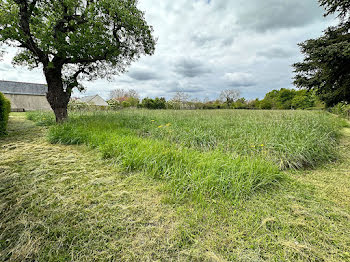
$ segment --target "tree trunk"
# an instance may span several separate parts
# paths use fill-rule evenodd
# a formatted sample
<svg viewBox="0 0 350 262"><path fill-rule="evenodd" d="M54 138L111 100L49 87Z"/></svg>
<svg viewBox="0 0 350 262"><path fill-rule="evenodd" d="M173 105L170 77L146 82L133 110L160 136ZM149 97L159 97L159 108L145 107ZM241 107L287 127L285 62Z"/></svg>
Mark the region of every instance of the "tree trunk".
<svg viewBox="0 0 350 262"><path fill-rule="evenodd" d="M61 123L67 120L68 116L67 108L71 95L70 91L66 92L64 89L62 78L62 68L45 68L44 71L48 87L48 91L46 96L49 103L51 107L55 114L56 120L57 123Z"/></svg>

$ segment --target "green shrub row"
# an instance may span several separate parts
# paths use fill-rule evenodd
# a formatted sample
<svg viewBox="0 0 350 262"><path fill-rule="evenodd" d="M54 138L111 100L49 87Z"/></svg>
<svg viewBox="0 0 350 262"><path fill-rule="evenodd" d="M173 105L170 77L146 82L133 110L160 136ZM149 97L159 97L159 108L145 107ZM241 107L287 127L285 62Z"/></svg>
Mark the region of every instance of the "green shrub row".
<svg viewBox="0 0 350 262"><path fill-rule="evenodd" d="M6 133L8 120L10 111L11 111L11 105L9 100L0 92L0 136L5 135Z"/></svg>

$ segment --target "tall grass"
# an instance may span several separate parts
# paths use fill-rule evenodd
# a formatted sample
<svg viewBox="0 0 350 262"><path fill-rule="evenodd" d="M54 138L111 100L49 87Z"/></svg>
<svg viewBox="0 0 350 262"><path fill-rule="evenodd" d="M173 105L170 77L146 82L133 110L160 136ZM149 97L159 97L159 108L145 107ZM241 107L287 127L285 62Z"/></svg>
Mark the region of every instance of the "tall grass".
<svg viewBox="0 0 350 262"><path fill-rule="evenodd" d="M98 149L105 158L114 158L127 171L142 171L155 178L167 180L174 193L178 198L190 196L200 199L222 196L232 199L243 197L260 188L274 183L282 177L280 170L287 168L300 168L306 166L313 166L320 162L336 159L336 149L338 132L340 125L339 120L324 112L286 111L158 111L136 110L126 110L117 112L102 112L77 114L71 114L71 119L66 123L51 127L48 138L52 143L73 144L86 144Z"/></svg>

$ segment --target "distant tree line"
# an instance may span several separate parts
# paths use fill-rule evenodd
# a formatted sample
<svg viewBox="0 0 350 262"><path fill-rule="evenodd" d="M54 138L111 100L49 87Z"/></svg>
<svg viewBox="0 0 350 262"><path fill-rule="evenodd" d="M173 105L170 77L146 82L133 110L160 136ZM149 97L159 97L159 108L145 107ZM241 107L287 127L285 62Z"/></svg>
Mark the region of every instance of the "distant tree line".
<svg viewBox="0 0 350 262"><path fill-rule="evenodd" d="M217 100L213 100L205 99L203 102L198 99L190 99L190 96L183 92L177 92L172 99L167 100L163 97L149 98L147 97L141 100L139 94L134 90L117 89L110 92L110 98L107 102L112 109L117 109L133 107L135 108L158 109L242 109L300 109L323 108L324 104L318 99L314 92L310 92L306 90L296 90L283 88L279 90L274 90L266 94L263 100L258 99L250 100L240 97L240 92L235 89L231 89L223 90Z"/></svg>

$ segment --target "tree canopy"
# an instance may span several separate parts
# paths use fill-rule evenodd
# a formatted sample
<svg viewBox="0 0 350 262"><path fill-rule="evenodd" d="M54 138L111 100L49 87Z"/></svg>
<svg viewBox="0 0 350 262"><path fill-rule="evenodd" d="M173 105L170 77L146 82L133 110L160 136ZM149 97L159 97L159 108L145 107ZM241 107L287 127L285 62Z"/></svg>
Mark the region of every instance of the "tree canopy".
<svg viewBox="0 0 350 262"><path fill-rule="evenodd" d="M100 78L109 78L114 75L124 72L127 67L142 55L153 55L155 47L155 40L152 35L153 31L152 27L147 24L144 17L144 13L137 8L137 0L4 0L0 0L0 44L18 47L19 51L14 60L15 64L28 66L30 68L41 66L45 75L48 86L47 98L58 118L65 118L67 105L73 88L83 89L78 80L84 79L89 80Z"/></svg>
<svg viewBox="0 0 350 262"><path fill-rule="evenodd" d="M321 6L325 7L326 11L325 15L337 13L341 20L339 25L328 28L321 37L315 39L311 39L299 44L301 51L305 56L304 61L299 63L294 64L296 74L294 84L300 88L306 88L310 90L315 90L321 100L325 102L327 106L332 106L340 102L350 102L350 22L349 18L350 12L350 1L346 0L320 0Z"/></svg>
<svg viewBox="0 0 350 262"><path fill-rule="evenodd" d="M240 91L236 89L226 89L221 92L220 95L219 99L224 102L226 102L228 106L232 106L230 105L237 100L240 96Z"/></svg>

